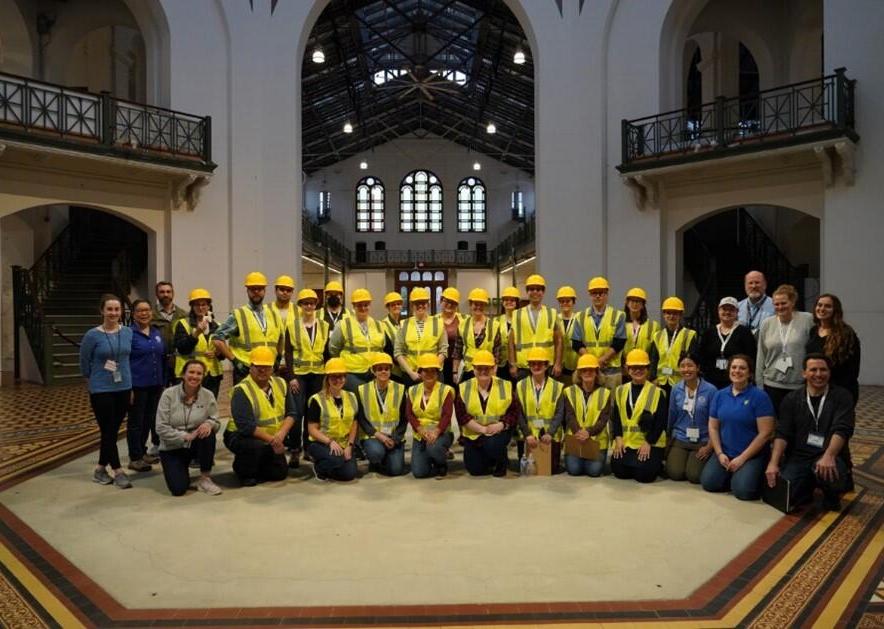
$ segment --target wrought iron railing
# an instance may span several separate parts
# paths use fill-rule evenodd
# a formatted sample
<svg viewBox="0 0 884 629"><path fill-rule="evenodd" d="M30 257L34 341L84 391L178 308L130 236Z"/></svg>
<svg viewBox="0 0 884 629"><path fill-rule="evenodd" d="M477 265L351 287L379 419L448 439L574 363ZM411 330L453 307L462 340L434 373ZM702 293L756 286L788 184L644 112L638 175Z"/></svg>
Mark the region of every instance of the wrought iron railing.
<svg viewBox="0 0 884 629"><path fill-rule="evenodd" d="M690 313L686 318L686 324L694 330L701 331L710 327L717 322L717 314L718 292L717 279L718 275L717 260L714 254L693 230L687 230L684 236L684 259L687 264L693 263L688 269L695 282L699 293L696 303Z"/></svg>
<svg viewBox="0 0 884 629"><path fill-rule="evenodd" d="M19 266L13 266L13 292L14 308L13 312L14 374L16 378L20 377L21 371L21 356L22 340L21 335L23 331L29 343L44 382L48 381L51 376L48 370L51 370L51 341L48 337L52 332L44 322L41 302L36 295L38 291L34 277L30 270Z"/></svg>
<svg viewBox="0 0 884 629"><path fill-rule="evenodd" d="M766 90L747 97L718 98L697 108L687 108L621 122L622 162L618 169L622 172L656 166L740 152L753 151L829 137L846 136L858 141L854 126L855 80L846 79L844 68L838 68L832 75Z"/></svg>
<svg viewBox="0 0 884 629"><path fill-rule="evenodd" d="M520 257L533 253L535 245L536 229L536 225L535 218L532 216L529 220L521 224L508 236L501 241L495 248L493 254L494 258L501 266Z"/></svg>
<svg viewBox="0 0 884 629"><path fill-rule="evenodd" d="M350 253L345 245L330 235L319 225L310 220L306 214L302 214L302 241L308 245L312 245L316 249L318 254L331 256L342 262L346 262L350 257Z"/></svg>
<svg viewBox="0 0 884 629"><path fill-rule="evenodd" d="M767 279L772 288L780 284L791 284L796 288L799 294L799 304L804 303L804 281L809 275L806 265L802 266L793 265L784 253L745 208L739 208L737 214L738 242L753 262L756 268L763 269Z"/></svg>
<svg viewBox="0 0 884 629"><path fill-rule="evenodd" d="M130 102L105 94L97 94L0 72L0 137L113 155L130 159L168 163L209 171L216 167L211 158L211 116L202 117L149 105Z"/></svg>
<svg viewBox="0 0 884 629"><path fill-rule="evenodd" d="M351 253L350 260L350 267L388 267L395 266L399 267L432 266L488 268L494 265L491 255L487 252L464 250L373 250L369 251Z"/></svg>

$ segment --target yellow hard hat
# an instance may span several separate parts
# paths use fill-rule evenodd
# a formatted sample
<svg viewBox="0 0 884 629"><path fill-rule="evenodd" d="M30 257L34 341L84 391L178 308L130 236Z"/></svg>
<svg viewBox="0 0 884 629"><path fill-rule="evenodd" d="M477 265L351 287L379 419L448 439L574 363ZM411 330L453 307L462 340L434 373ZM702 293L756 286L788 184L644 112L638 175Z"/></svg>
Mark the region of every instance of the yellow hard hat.
<svg viewBox="0 0 884 629"><path fill-rule="evenodd" d="M647 294L645 290L638 287L634 287L629 290L626 294L626 299L640 299L647 302Z"/></svg>
<svg viewBox="0 0 884 629"><path fill-rule="evenodd" d="M330 358L325 364L324 371L326 375L333 374L346 374L347 372L346 361L342 358Z"/></svg>
<svg viewBox="0 0 884 629"><path fill-rule="evenodd" d="M294 289L295 285L294 279L287 275L279 275L276 279L273 286L280 286L289 288Z"/></svg>
<svg viewBox="0 0 884 629"><path fill-rule="evenodd" d="M195 301L200 299L211 300L211 296L208 290L201 288L196 288L190 292L188 301L191 303Z"/></svg>
<svg viewBox="0 0 884 629"><path fill-rule="evenodd" d="M633 349L627 354L626 361L626 366L650 366L650 359L648 354L645 350L639 349Z"/></svg>
<svg viewBox="0 0 884 629"><path fill-rule="evenodd" d="M318 301L318 294L312 289L307 288L300 290L297 297L297 301L300 302L306 300L314 300Z"/></svg>
<svg viewBox="0 0 884 629"><path fill-rule="evenodd" d="M385 295L384 300L384 306L388 306L391 304L398 302L402 302L403 300L402 296L396 292L390 292Z"/></svg>
<svg viewBox="0 0 884 629"><path fill-rule="evenodd" d="M393 361L390 355L386 353L382 352L374 353L374 357L372 360L371 367L382 365L392 365Z"/></svg>
<svg viewBox="0 0 884 629"><path fill-rule="evenodd" d="M486 350L478 350L473 357L473 367L480 366L495 367L496 363L494 357L490 351Z"/></svg>
<svg viewBox="0 0 884 629"><path fill-rule="evenodd" d="M559 288L556 295L556 300L569 298L577 300L576 292L574 288L566 285Z"/></svg>
<svg viewBox="0 0 884 629"><path fill-rule="evenodd" d="M357 303L368 302L372 301L372 297L370 292L367 289L361 288L353 290L351 297L351 303Z"/></svg>
<svg viewBox="0 0 884 629"><path fill-rule="evenodd" d="M270 347L260 346L251 350L249 354L249 358L251 365L258 366L272 366L275 364L276 354Z"/></svg>
<svg viewBox="0 0 884 629"><path fill-rule="evenodd" d="M522 297L518 288L511 286L503 289L501 296L502 299L509 298L514 298L518 300Z"/></svg>
<svg viewBox="0 0 884 629"><path fill-rule="evenodd" d="M441 296L443 298L456 303L460 303L460 295L459 290L453 287L449 287L444 289Z"/></svg>
<svg viewBox="0 0 884 629"><path fill-rule="evenodd" d="M576 368L577 370L586 369L599 369L599 363L598 359L595 355L587 353L580 356L577 363Z"/></svg>
<svg viewBox="0 0 884 629"><path fill-rule="evenodd" d="M325 287L324 292L328 293L329 292L334 292L343 293L343 287L340 282L332 280L328 282Z"/></svg>
<svg viewBox="0 0 884 629"><path fill-rule="evenodd" d="M264 274L260 272L249 272L244 281L244 287L255 286L267 286L267 280Z"/></svg>
<svg viewBox="0 0 884 629"><path fill-rule="evenodd" d="M661 311L675 311L684 312L684 303L680 298L672 296L673 297L669 297L663 301Z"/></svg>
<svg viewBox="0 0 884 629"><path fill-rule="evenodd" d="M482 288L474 288L469 292L468 297L468 301L482 303L488 304L490 300L488 292Z"/></svg>
<svg viewBox="0 0 884 629"><path fill-rule="evenodd" d="M440 365L438 357L436 354L423 354L418 357L417 364L418 370L423 369L439 369Z"/></svg>
<svg viewBox="0 0 884 629"><path fill-rule="evenodd" d="M610 290L609 284L606 278L599 276L590 279L588 283L588 291L599 290Z"/></svg>
<svg viewBox="0 0 884 629"><path fill-rule="evenodd" d="M409 298L409 302L422 301L430 301L430 295L429 291L425 288L421 287L414 287L411 291Z"/></svg>
<svg viewBox="0 0 884 629"><path fill-rule="evenodd" d="M527 278L526 282L526 286L541 286L545 288L546 284L545 280L542 275L536 274L532 274Z"/></svg>
<svg viewBox="0 0 884 629"><path fill-rule="evenodd" d="M537 361L550 362L549 353L545 348L535 347L529 349L527 353L527 362L535 362Z"/></svg>

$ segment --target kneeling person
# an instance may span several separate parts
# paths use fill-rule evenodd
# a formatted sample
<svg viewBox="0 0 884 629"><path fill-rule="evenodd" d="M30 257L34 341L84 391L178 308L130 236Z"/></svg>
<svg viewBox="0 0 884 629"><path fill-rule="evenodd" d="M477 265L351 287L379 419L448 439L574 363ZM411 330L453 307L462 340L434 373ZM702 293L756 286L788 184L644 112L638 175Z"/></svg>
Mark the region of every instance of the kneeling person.
<svg viewBox="0 0 884 629"><path fill-rule="evenodd" d="M608 426L611 409L611 391L599 383L599 359L593 354L588 353L580 356L576 364L575 383L564 390L565 406L565 422L567 435L581 444L588 442L596 442L598 453L592 458L568 453L566 444L565 465L567 473L572 476L587 475L593 477L601 477L606 459L609 441Z"/></svg>
<svg viewBox="0 0 884 629"><path fill-rule="evenodd" d="M355 394L344 389L348 371L346 362L340 358L333 358L325 363L325 375L322 390L310 398L306 412L309 436L308 452L313 460L314 472L318 480L333 479L343 481L352 481L358 472L353 451L358 425L356 418L359 403Z"/></svg>
<svg viewBox="0 0 884 629"><path fill-rule="evenodd" d="M400 476L405 472L404 455L404 441L407 425L405 406L406 401L405 386L391 380L393 362L388 353L377 353L373 359L371 369L375 379L358 387L359 408L357 418L362 438L360 445L372 468L388 476Z"/></svg>
<svg viewBox="0 0 884 629"><path fill-rule="evenodd" d="M432 476L442 477L448 473L447 456L453 441L451 429L451 419L454 403L454 388L439 381L441 359L435 354L421 354L417 360L417 373L423 382L410 386L407 391L408 401L406 408L406 414L414 432L414 439L411 463L412 473L415 478L426 478Z"/></svg>
<svg viewBox="0 0 884 629"><path fill-rule="evenodd" d="M517 448L521 455L523 448L526 455L530 457L541 442L551 445L551 474L560 473L561 446L563 437L564 411L563 393L565 385L549 376L550 354L545 348L532 348L525 354L530 374L515 385L520 406L519 432L524 441L523 447Z"/></svg>

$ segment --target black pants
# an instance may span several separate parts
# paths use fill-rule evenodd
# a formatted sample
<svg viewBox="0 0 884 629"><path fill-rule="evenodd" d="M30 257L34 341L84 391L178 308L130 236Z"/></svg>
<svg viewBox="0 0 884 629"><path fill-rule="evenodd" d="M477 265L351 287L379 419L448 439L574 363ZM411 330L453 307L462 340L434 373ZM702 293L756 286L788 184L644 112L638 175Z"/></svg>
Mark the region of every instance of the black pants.
<svg viewBox="0 0 884 629"><path fill-rule="evenodd" d="M242 435L237 432L229 431L224 434L224 444L234 455L233 470L241 481L248 479L275 481L286 479L288 473L288 466L284 455L275 453L269 444L256 438Z"/></svg>
<svg viewBox="0 0 884 629"><path fill-rule="evenodd" d="M103 466L110 465L113 470L121 467L117 445L118 433L129 406L131 390L121 391L90 394L90 402L100 430L100 442L99 465Z"/></svg>
<svg viewBox="0 0 884 629"><path fill-rule="evenodd" d="M200 462L200 469L202 473L211 472L216 445L216 437L214 433L207 437L191 441L190 448L182 448L166 451L161 450L159 454L162 465L165 482L172 495L181 496L186 492L190 485L189 463L193 457Z"/></svg>
<svg viewBox="0 0 884 629"><path fill-rule="evenodd" d="M825 480L816 475L814 467L819 458L811 459L798 458L793 456L789 458L781 468L780 475L790 482L790 499L793 504L798 505L812 500L814 489L819 487L826 496L838 497L849 490L852 479L851 472L848 467L846 461L839 456L835 460L838 477L834 482Z"/></svg>
<svg viewBox="0 0 884 629"><path fill-rule="evenodd" d="M789 389L764 385L764 390L770 398L774 408L776 416L779 416L781 404L786 395L792 392L792 389Z"/></svg>
<svg viewBox="0 0 884 629"><path fill-rule="evenodd" d="M162 386L154 386L150 387L132 387L132 404L129 410L127 428L127 442L130 460L134 461L142 459L146 452L146 443L149 435L153 444L158 446L159 442L155 427L158 402L163 390Z"/></svg>
<svg viewBox="0 0 884 629"><path fill-rule="evenodd" d="M354 453L349 460L345 460L343 455L333 455L330 450L330 446L315 441L311 441L308 446L308 451L313 459L313 463L316 468L319 475L323 477L341 481L350 481L356 478L357 472L356 458Z"/></svg>
<svg viewBox="0 0 884 629"><path fill-rule="evenodd" d="M295 375L299 385L299 393L295 396L298 408L297 412L300 419L296 421L292 429L286 437L286 446L292 449L300 449L306 452L309 441L305 414L308 402L311 397L322 390L323 374L310 373Z"/></svg>
<svg viewBox="0 0 884 629"><path fill-rule="evenodd" d="M622 457L618 458L611 457L611 471L616 478L623 479L633 479L641 483L653 483L661 471L665 448L652 447L649 458L643 462L638 460L638 449L626 448Z"/></svg>
<svg viewBox="0 0 884 629"><path fill-rule="evenodd" d="M505 430L490 437L481 435L474 439L461 438L461 443L464 449L464 465L470 475L481 476L492 474L496 476L505 476L508 463L507 454L507 447L512 435L512 430Z"/></svg>

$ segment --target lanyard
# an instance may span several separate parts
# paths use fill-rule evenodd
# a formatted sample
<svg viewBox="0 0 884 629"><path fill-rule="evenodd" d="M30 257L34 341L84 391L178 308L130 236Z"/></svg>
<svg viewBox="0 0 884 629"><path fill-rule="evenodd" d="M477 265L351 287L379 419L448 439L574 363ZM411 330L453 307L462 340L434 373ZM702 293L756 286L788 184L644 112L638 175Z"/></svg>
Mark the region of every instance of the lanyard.
<svg viewBox="0 0 884 629"><path fill-rule="evenodd" d="M716 326L716 332L721 343L720 348L720 355L724 356L725 349L727 344L733 336L734 330L737 327L735 326L731 329L726 338L721 334L720 326Z"/></svg>
<svg viewBox="0 0 884 629"><path fill-rule="evenodd" d="M642 324L636 321L633 321L631 326L632 328L632 339L634 344L636 344L639 335L641 330Z"/></svg>
<svg viewBox="0 0 884 629"><path fill-rule="evenodd" d="M334 327L343 313L343 307L341 311L336 314L330 313L332 312L326 309L326 313L331 320L332 327Z"/></svg>
<svg viewBox="0 0 884 629"><path fill-rule="evenodd" d="M386 406L387 389L384 390L384 395L381 394L381 391L377 384L375 380L374 385L377 400L383 417L386 417L386 412L387 404Z"/></svg>
<svg viewBox="0 0 884 629"><path fill-rule="evenodd" d="M782 353L787 355L786 347L790 335L792 322L795 320L791 319L787 325L783 326L782 322L778 322L778 330L782 345ZM785 333L784 330L784 326L785 328Z"/></svg>
<svg viewBox="0 0 884 629"><path fill-rule="evenodd" d="M755 323L757 319L763 310L764 304L768 296L764 296L759 302L758 305L753 308L752 301L747 299L747 313L749 316L749 322L750 328L756 328Z"/></svg>
<svg viewBox="0 0 884 629"><path fill-rule="evenodd" d="M672 346L676 343L678 336L682 329L681 330L678 326L672 334L672 341L670 342L669 336L669 332L668 328L664 328L664 353L668 354Z"/></svg>
<svg viewBox="0 0 884 629"><path fill-rule="evenodd" d="M369 333L368 322L367 320L363 322L357 322L361 332L366 340L370 342Z"/></svg>
<svg viewBox="0 0 884 629"><path fill-rule="evenodd" d="M828 388L823 395L820 401L818 408L816 412L814 412L812 403L811 402L811 397L808 392L806 395L806 403L811 414L814 420L815 428L815 432L819 432L819 427L818 425L819 419L822 413L828 392Z"/></svg>
<svg viewBox="0 0 884 629"><path fill-rule="evenodd" d="M425 327L426 320L419 320L415 319L415 329L418 341L421 341Z"/></svg>
<svg viewBox="0 0 884 629"><path fill-rule="evenodd" d="M696 397L699 391L699 383L693 395L692 396L689 389L686 384L684 388L685 394L685 402L682 406L682 409L686 411L691 419L692 426L695 425L695 421Z"/></svg>
<svg viewBox="0 0 884 629"><path fill-rule="evenodd" d="M106 338L107 342L115 363L118 363L121 350L121 339L120 337L121 333L119 328L116 333L117 341L117 348L115 352L108 333L108 332L102 328L102 330Z"/></svg>
<svg viewBox="0 0 884 629"><path fill-rule="evenodd" d="M267 327L266 317L258 317L258 311L250 307L252 313L259 325L262 331L266 333Z"/></svg>
<svg viewBox="0 0 884 629"><path fill-rule="evenodd" d="M311 348L312 348L314 344L318 325L314 320L313 325L308 326L302 321L302 326L309 340Z"/></svg>
<svg viewBox="0 0 884 629"><path fill-rule="evenodd" d="M588 416L592 408L591 399L594 391L588 392L582 391L583 395L584 404L583 415L583 425L586 426L588 422Z"/></svg>
<svg viewBox="0 0 884 629"><path fill-rule="evenodd" d="M570 337L573 326L575 322L576 318L572 316L571 318L567 320L566 327L565 326L566 332L566 334Z"/></svg>
<svg viewBox="0 0 884 629"><path fill-rule="evenodd" d="M529 324L532 330L532 332L536 332L537 322L540 312L534 312L533 308L529 305L527 309L529 318Z"/></svg>
<svg viewBox="0 0 884 629"><path fill-rule="evenodd" d="M633 386L630 382L628 392L628 398L629 406L628 410L630 415L634 414L635 405L635 401L633 397Z"/></svg>
<svg viewBox="0 0 884 629"><path fill-rule="evenodd" d="M539 410L540 406L540 401L544 391L548 379L545 378L544 381L539 390L537 389L536 385L532 382L535 399L536 403L536 406Z"/></svg>

